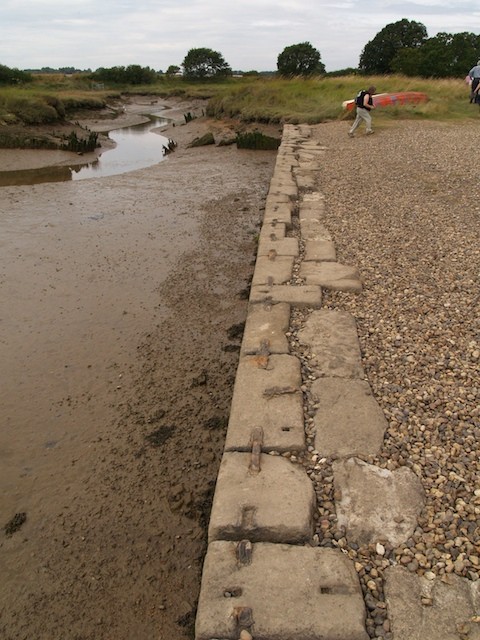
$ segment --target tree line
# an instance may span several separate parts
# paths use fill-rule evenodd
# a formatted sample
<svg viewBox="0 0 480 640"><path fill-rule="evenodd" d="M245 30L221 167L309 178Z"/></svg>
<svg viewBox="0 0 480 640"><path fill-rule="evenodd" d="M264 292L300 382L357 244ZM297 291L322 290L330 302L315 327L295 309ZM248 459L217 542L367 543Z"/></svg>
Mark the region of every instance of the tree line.
<svg viewBox="0 0 480 640"><path fill-rule="evenodd" d="M427 78L459 77L465 75L480 57L480 35L466 32L451 34L442 32L429 39L425 25L419 22L403 19L385 26L362 50L357 68L344 69L326 75L344 75L353 73L372 75L396 73ZM233 71L220 52L207 48L195 48L188 51L181 65L169 65L165 75L171 77L180 75L189 80L208 80L223 79L233 75ZM320 51L307 41L285 47L277 58L277 73L285 77L325 75L325 67L321 59ZM138 65L101 68L88 74L92 81L113 84L146 85L155 83L163 73ZM31 74L0 65L0 85L24 83L31 80ZM249 76L258 73L250 70Z"/></svg>

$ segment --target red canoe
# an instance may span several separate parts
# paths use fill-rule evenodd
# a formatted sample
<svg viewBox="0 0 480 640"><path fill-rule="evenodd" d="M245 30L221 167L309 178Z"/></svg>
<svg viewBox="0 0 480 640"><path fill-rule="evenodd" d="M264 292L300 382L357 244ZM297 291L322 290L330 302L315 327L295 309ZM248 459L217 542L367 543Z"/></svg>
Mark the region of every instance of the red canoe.
<svg viewBox="0 0 480 640"><path fill-rule="evenodd" d="M427 94L419 92L406 91L406 92L373 94L373 103L375 107L393 106L411 104L417 104L427 102L428 98ZM355 105L355 100L349 100L342 103L343 108L351 111Z"/></svg>

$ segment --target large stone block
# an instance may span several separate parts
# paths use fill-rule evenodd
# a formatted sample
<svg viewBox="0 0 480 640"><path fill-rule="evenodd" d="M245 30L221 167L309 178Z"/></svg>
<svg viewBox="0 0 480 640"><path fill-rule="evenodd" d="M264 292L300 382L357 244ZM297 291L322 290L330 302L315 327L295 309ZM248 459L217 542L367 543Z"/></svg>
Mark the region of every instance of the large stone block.
<svg viewBox="0 0 480 640"><path fill-rule="evenodd" d="M374 466L355 458L351 458L347 460L335 462L333 466L335 487L337 495L341 496L336 502L336 511L339 526L345 526L347 539L360 545L386 541L395 547L405 542L413 533L417 525L417 519L425 503L424 491L420 481L412 471L405 467L392 471Z"/></svg>
<svg viewBox="0 0 480 640"><path fill-rule="evenodd" d="M316 500L312 482L308 477L304 468L282 457L263 454L259 456L258 465L254 454L250 453L225 452L219 470L209 526L209 540L239 540L247 539L253 542L263 541L294 544L307 542L313 536L313 514L316 504Z"/></svg>
<svg viewBox="0 0 480 640"><path fill-rule="evenodd" d="M263 223L276 221L280 223L284 222L289 229L291 227L293 204L291 200L284 202L280 202L271 200L266 203Z"/></svg>
<svg viewBox="0 0 480 640"><path fill-rule="evenodd" d="M327 261L332 262L336 261L336 251L334 243L329 240L305 240L305 252L304 261Z"/></svg>
<svg viewBox="0 0 480 640"><path fill-rule="evenodd" d="M294 260L293 256L274 256L270 258L266 256L257 257L252 284L251 286L269 284L283 284L289 281L292 277Z"/></svg>
<svg viewBox="0 0 480 640"><path fill-rule="evenodd" d="M262 428L264 436L262 451L267 452L273 450L281 452L304 449L305 445L304 425L300 362L296 357L288 355L273 355L269 357L263 356L246 356L241 358L237 372L225 445L226 451L248 451L251 447L252 432L257 428Z"/></svg>
<svg viewBox="0 0 480 640"><path fill-rule="evenodd" d="M299 275L309 284L317 284L327 289L331 289L341 291L358 293L362 291L362 285L358 271L355 267L335 262L308 262L304 261L301 265Z"/></svg>
<svg viewBox="0 0 480 640"><path fill-rule="evenodd" d="M365 377L361 360L361 355L355 319L350 313L343 311L321 309L310 314L303 327L298 333L298 340L302 343L310 346L312 358L310 364L315 374L322 377L361 378Z"/></svg>
<svg viewBox="0 0 480 640"><path fill-rule="evenodd" d="M312 383L312 393L318 402L319 407L316 411L314 418L314 425L316 430L315 441L315 447L323 455L348 456L362 454L366 455L379 453L382 444L387 424L383 413L373 396L368 382L361 380L350 380L338 378L321 378Z"/></svg>
<svg viewBox="0 0 480 640"><path fill-rule="evenodd" d="M394 638L400 640L480 640L480 600L479 583L470 581L451 574L444 580L437 578L430 580L411 573L403 567L391 567L386 570L385 594Z"/></svg>
<svg viewBox="0 0 480 640"><path fill-rule="evenodd" d="M289 327L290 317L290 305L285 303L267 304L261 305L253 304L249 306L245 328L243 336L241 351L243 355L253 355L261 352L265 352L274 354L279 353L289 353L289 347L286 335Z"/></svg>
<svg viewBox="0 0 480 640"><path fill-rule="evenodd" d="M352 561L338 550L266 543L252 544L251 559L243 560L235 542L211 542L205 560L196 623L195 640L238 640L241 631L245 629L257 640L369 640L364 626L365 610L360 586Z"/></svg>
<svg viewBox="0 0 480 640"><path fill-rule="evenodd" d="M272 237L264 236L260 236L259 246L258 247L257 256L263 256L267 257L276 256L284 256L297 257L299 254L299 244L297 238L293 237L287 237L279 239L273 239Z"/></svg>
<svg viewBox="0 0 480 640"><path fill-rule="evenodd" d="M317 214L313 212L311 217L305 217L300 220L301 238L306 241L311 241L332 240L331 235L326 226L317 219Z"/></svg>
<svg viewBox="0 0 480 640"><path fill-rule="evenodd" d="M273 219L271 222L264 222L264 223L260 232L260 240L264 240L277 241L284 239L286 235L286 224Z"/></svg>
<svg viewBox="0 0 480 640"><path fill-rule="evenodd" d="M281 285L260 285L251 287L250 300L253 303L262 303L267 302L276 303L285 302L294 306L302 308L320 308L322 303L322 291L320 287L315 285L301 285L297 286Z"/></svg>

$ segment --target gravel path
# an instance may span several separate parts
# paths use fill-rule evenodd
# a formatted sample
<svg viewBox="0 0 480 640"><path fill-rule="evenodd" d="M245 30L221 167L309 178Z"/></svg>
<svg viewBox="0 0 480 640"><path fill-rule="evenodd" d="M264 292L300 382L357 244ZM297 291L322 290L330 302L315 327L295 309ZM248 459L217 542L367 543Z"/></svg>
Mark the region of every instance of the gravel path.
<svg viewBox="0 0 480 640"><path fill-rule="evenodd" d="M480 389L479 377L480 339L479 305L480 301L480 193L476 155L478 124L450 124L402 122L376 129L376 136L357 135L353 140L347 137L347 123L332 123L313 127L313 137L328 149L325 163L319 169L317 187L326 197L326 225L333 237L339 262L358 266L364 281L364 291L360 296L325 291L324 306L351 311L356 319L365 370L376 398L384 412L389 425L381 455L365 461L393 470L406 465L421 479L426 493L426 507L412 537L398 548L374 545L367 549L350 545L335 524L331 460L313 460L309 473L315 483L320 507L317 534L320 545L340 547L353 559L362 582L369 614L366 627L372 637L391 638L383 594L383 570L399 562L411 571L431 579L453 573L477 581L480 577ZM293 333L302 321L302 317L293 318Z"/></svg>

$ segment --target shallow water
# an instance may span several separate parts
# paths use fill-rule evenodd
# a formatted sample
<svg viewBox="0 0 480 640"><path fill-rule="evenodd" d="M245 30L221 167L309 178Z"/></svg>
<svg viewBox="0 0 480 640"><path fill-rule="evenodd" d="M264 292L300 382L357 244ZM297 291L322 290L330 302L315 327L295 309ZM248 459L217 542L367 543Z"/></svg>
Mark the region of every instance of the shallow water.
<svg viewBox="0 0 480 640"><path fill-rule="evenodd" d="M155 114L151 114L149 122L110 131L108 137L115 142L115 147L102 153L94 163L59 166L55 166L24 170L8 171L0 171L0 186L15 186L28 185L103 177L121 174L155 165L165 159L164 148L168 146L169 139L152 131L168 124L168 120Z"/></svg>

